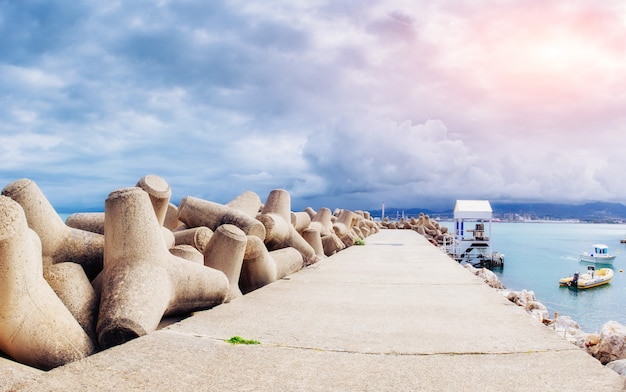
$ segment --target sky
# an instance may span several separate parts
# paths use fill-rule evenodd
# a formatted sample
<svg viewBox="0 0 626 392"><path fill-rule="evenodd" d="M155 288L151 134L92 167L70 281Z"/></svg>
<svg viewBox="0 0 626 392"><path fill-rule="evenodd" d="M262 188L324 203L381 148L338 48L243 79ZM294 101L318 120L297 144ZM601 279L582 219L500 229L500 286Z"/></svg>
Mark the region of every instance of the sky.
<svg viewBox="0 0 626 392"><path fill-rule="evenodd" d="M451 209L456 199L485 199L495 202L547 202L575 204L596 201L626 203L626 2L614 0L443 0L439 1L365 0L303 0L19 1L0 1L0 187L22 178L32 178L57 210L62 212L103 211L106 197L115 190L135 185L143 175L159 175L171 185L174 205L187 195L225 204L246 190L256 192L264 202L272 189L288 189L293 210L321 207L372 210L385 207Z"/></svg>

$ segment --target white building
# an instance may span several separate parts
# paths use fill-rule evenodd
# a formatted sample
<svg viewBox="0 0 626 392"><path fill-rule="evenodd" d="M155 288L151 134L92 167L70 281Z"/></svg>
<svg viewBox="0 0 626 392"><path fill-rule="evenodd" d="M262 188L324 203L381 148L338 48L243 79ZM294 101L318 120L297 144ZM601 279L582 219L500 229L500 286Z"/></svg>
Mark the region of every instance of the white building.
<svg viewBox="0 0 626 392"><path fill-rule="evenodd" d="M452 245L448 252L455 260L460 262L469 263L473 265L490 267L503 265L504 255L492 251L490 242L491 236L491 228L493 213L490 203L486 200L457 200L454 209L454 240Z"/></svg>

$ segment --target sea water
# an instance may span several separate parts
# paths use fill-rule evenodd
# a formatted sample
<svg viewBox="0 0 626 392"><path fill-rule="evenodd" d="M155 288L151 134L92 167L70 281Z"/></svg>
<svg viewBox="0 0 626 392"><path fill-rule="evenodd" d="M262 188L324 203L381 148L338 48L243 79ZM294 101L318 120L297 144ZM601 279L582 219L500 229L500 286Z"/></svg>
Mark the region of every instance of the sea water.
<svg viewBox="0 0 626 392"><path fill-rule="evenodd" d="M535 292L535 298L546 306L552 318L554 312L568 316L575 320L584 332L598 332L606 322L612 320L626 325L626 272L619 272L626 269L626 244L622 244L619 240L626 238L626 225L620 224L554 223L515 223L493 222L491 226L491 240L492 250L505 254L504 268L493 270L507 289L518 291L524 289ZM594 288L581 290L558 286L559 279L572 275L576 272L585 272L590 264L578 261L578 255L583 252L593 253L593 245L599 243L606 244L609 248L609 253L617 255L612 268L615 273L611 283ZM596 269L610 266L596 264Z"/></svg>

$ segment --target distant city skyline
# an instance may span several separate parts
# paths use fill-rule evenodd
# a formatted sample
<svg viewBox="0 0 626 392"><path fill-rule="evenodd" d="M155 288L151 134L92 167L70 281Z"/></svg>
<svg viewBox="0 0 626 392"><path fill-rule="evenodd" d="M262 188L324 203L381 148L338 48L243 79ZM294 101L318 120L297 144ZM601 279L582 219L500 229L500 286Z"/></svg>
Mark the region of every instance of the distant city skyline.
<svg viewBox="0 0 626 392"><path fill-rule="evenodd" d="M626 205L621 203L601 202L593 202L595 203L575 204L543 203L491 203L493 215L493 221L520 222L553 221L610 223L626 223ZM384 217L394 220L401 218L409 219L418 217L422 213L434 219L451 220L454 216L455 205L444 209L429 209L420 207L406 208L389 208L368 210L373 218L380 219Z"/></svg>
<svg viewBox="0 0 626 392"><path fill-rule="evenodd" d="M102 210L108 194L149 174L161 176L171 185L173 202L189 195L223 203L246 191L255 191L264 201L272 189L288 189L294 210L319 207L379 210L381 203L398 208L420 206L441 209L459 199L487 199L492 201L578 203L597 201L626 203L626 182L622 181L626 162L626 6L621 2L511 0L506 2L371 0L363 2L219 1L192 0L183 2L3 2L0 29L0 187L25 176L35 181L58 211Z"/></svg>

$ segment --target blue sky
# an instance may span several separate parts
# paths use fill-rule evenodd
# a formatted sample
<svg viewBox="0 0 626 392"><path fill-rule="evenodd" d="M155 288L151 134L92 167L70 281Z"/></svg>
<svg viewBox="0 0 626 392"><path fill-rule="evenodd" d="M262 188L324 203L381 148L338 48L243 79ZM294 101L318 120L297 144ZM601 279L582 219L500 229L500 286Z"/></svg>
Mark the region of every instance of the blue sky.
<svg viewBox="0 0 626 392"><path fill-rule="evenodd" d="M4 185L23 177L34 179L58 211L102 210L109 192L132 185L147 174L159 175L171 184L174 203L188 195L225 203L244 191L254 191L264 200L272 189L288 189L293 209L320 208L379 209L384 200L386 207L452 208L455 199L479 198L495 201L554 202L625 201L626 130L626 8L621 1L542 1L534 0L464 1L271 1L162 1L0 1L0 179Z"/></svg>

